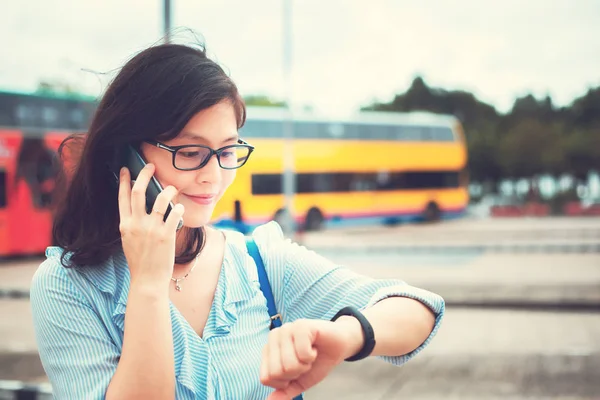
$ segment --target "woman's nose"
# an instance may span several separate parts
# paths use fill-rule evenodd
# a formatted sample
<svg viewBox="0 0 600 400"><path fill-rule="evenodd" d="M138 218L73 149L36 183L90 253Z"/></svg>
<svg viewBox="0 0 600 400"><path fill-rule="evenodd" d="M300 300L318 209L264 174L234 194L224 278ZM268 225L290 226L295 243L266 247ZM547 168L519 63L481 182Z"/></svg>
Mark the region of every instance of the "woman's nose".
<svg viewBox="0 0 600 400"><path fill-rule="evenodd" d="M215 184L216 183L220 183L221 177L221 168L218 161L217 155L213 154L213 155L209 160L206 165L198 170L198 179L201 183L203 182Z"/></svg>

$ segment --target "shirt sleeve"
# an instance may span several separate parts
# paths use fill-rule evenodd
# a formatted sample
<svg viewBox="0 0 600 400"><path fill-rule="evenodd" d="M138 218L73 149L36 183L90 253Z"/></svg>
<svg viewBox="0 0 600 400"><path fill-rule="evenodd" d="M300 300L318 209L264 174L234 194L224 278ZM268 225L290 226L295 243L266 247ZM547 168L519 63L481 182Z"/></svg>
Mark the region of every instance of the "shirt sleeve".
<svg viewBox="0 0 600 400"><path fill-rule="evenodd" d="M30 295L35 334L41 362L53 388L53 396L57 399L103 399L118 364L120 353L117 347L111 340L99 316L76 288L68 274L73 272L66 270L57 259L50 258L43 262L33 278Z"/></svg>
<svg viewBox="0 0 600 400"><path fill-rule="evenodd" d="M284 238L280 226L272 222L256 229L254 234L255 240L261 251L273 290L276 302L281 311L283 322L290 322L301 318L329 320L343 307L351 305L363 310L386 298L395 296L412 298L426 305L435 314L435 325L430 335L417 349L405 355L394 357L382 356L381 358L395 365L402 365L426 347L438 331L444 315L445 305L444 300L438 295L422 289L410 286L402 280L388 279L374 279L357 273L349 269L334 263L314 252L289 240Z"/></svg>

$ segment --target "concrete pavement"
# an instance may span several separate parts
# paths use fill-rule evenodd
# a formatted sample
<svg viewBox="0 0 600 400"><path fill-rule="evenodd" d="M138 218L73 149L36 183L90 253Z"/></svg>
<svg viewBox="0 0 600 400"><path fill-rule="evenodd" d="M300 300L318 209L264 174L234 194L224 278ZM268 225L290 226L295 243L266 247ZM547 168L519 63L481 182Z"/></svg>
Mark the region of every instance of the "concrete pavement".
<svg viewBox="0 0 600 400"><path fill-rule="evenodd" d="M516 399L547 398L600 399L600 340L600 319L596 313L554 312L461 309L449 307L442 326L437 336L425 350L400 369L377 359L370 359L355 363L344 363L324 381L307 393L306 399L446 399L484 399L505 398ZM23 300L0 301L0 313L3 317L0 326L0 337L5 338L0 343L0 379L20 379L35 382L44 382L45 378L37 357L28 302Z"/></svg>
<svg viewBox="0 0 600 400"><path fill-rule="evenodd" d="M466 257L448 255L432 256L383 257L365 256L332 256L331 259L348 266L357 271L376 278L399 278L415 286L422 287L440 294L452 305L510 305L536 307L540 306L557 307L578 306L600 310L600 254L482 254Z"/></svg>
<svg viewBox="0 0 600 400"><path fill-rule="evenodd" d="M392 227L383 227L377 226L340 229L318 232L309 232L298 236L298 240L310 248L320 251L354 251L352 252L383 250L391 251L421 249L426 251L447 250L466 248L493 251L508 251L517 249L543 251L550 250L557 247L575 251L579 250L600 252L600 218L556 218L488 219L477 220L471 219L463 219L434 224L399 225Z"/></svg>
<svg viewBox="0 0 600 400"><path fill-rule="evenodd" d="M570 219L529 220L459 221L436 225L342 230L304 235L304 243L310 248L320 248L326 257L357 271L376 278L400 278L413 285L437 292L447 300L448 310L440 332L428 348L403 367L397 368L375 359L341 365L323 382L308 392L306 399L385 399L408 398L421 400L442 399L600 399L600 298L600 252L557 252L549 254L539 252L489 251L503 241L511 246L516 243L545 244L586 243L595 246L600 243L600 219ZM45 379L36 351L28 299L12 299L0 297L0 379L20 379L42 383ZM42 258L5 262L0 265L0 293L12 290L27 292L31 278ZM406 246L407 251L384 251L397 248L399 243ZM564 311L540 311L543 306ZM479 246L478 250L464 251L469 246ZM383 251L369 251L375 245ZM494 306L493 310L473 306Z"/></svg>
<svg viewBox="0 0 600 400"><path fill-rule="evenodd" d="M375 359L370 359L363 362L343 364L321 384L308 392L307 398L322 399L459 399L596 399L600 398L600 338L600 318L594 313L557 313L522 311L481 310L450 308L440 331L429 347L400 369Z"/></svg>

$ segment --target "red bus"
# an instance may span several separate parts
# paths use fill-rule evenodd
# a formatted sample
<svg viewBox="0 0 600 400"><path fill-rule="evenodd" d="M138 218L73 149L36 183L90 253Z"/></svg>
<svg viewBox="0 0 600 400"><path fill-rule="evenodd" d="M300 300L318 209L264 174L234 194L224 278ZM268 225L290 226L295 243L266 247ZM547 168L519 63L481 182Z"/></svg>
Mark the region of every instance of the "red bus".
<svg viewBox="0 0 600 400"><path fill-rule="evenodd" d="M0 257L41 254L51 242L52 212L51 208L54 185L58 170L57 149L63 139L72 132L85 132L95 107L95 101L89 97L73 96L40 95L0 92Z"/></svg>

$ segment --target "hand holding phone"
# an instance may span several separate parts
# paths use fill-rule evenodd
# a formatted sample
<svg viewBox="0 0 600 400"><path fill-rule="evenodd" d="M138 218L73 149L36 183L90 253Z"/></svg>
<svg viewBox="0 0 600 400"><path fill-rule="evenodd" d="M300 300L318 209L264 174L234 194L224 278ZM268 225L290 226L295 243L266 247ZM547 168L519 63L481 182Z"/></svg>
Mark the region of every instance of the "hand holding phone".
<svg viewBox="0 0 600 400"><path fill-rule="evenodd" d="M141 154L132 146L128 144L122 156L123 158L121 164L129 169L131 181L135 182L140 173L147 164ZM146 212L151 213L157 198L160 193L164 190L156 178L152 176L146 190ZM162 221L166 221L174 206L173 202L169 202ZM181 229L183 225L183 220L180 220L177 230Z"/></svg>
<svg viewBox="0 0 600 400"><path fill-rule="evenodd" d="M132 186L131 174L127 168L122 168L120 175L119 196L118 194L121 242L131 276L131 291L138 283L144 287L164 293L172 277L175 260L176 234L177 225L182 219L184 208L181 203L173 206L167 219L163 220L164 214L170 201L177 193L177 188L168 185L157 197L149 215L147 211L146 190L152 178L156 168L152 165L147 165L139 173L136 181Z"/></svg>

